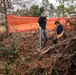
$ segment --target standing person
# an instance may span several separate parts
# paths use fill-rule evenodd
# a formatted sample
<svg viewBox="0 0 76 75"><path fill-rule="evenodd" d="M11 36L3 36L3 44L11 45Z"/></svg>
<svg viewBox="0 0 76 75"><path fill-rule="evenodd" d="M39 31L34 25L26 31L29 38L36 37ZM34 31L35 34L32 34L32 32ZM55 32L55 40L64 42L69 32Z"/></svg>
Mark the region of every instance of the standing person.
<svg viewBox="0 0 76 75"><path fill-rule="evenodd" d="M53 39L53 43L56 44L57 44L57 42L63 35L64 38L68 37L65 35L65 28L63 24L59 24L61 23L59 21L55 21L55 25L57 26L56 29L56 38Z"/></svg>
<svg viewBox="0 0 76 75"><path fill-rule="evenodd" d="M41 50L41 44L43 36L44 38L44 47L45 47L48 39L47 38L46 25L47 21L48 13L45 13L44 16L41 16L38 21L38 25L40 30L40 35L37 48L40 48Z"/></svg>

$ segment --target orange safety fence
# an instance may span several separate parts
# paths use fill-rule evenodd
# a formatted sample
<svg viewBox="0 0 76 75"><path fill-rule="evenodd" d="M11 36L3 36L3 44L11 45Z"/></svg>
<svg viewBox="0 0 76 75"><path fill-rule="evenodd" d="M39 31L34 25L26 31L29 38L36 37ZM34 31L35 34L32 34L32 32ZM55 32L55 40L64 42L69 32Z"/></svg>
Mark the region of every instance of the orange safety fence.
<svg viewBox="0 0 76 75"><path fill-rule="evenodd" d="M9 25L8 23L9 29L10 34L12 32L18 32L16 31L20 32L29 30L33 30L38 29L38 24L37 26L38 18L39 17L24 17L20 16L8 15L8 19ZM57 19L58 20L63 24L65 24L65 22L66 18L50 18L47 20L47 24L46 27L49 31L50 30L54 29L55 25L54 23Z"/></svg>
<svg viewBox="0 0 76 75"><path fill-rule="evenodd" d="M26 17L20 16L8 15L8 19L9 23L17 25L29 23L37 22L38 20L38 18L36 17Z"/></svg>

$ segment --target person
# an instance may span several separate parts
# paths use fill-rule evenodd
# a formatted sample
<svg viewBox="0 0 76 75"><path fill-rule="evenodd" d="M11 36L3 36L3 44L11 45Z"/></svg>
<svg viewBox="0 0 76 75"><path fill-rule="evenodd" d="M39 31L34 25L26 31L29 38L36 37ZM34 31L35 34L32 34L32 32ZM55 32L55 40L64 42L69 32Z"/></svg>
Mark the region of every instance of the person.
<svg viewBox="0 0 76 75"><path fill-rule="evenodd" d="M43 36L44 38L44 46L45 48L48 38L47 38L46 25L47 21L48 13L45 13L43 17L42 15L38 20L38 24L40 31L40 35L37 48L40 48L41 50L41 44Z"/></svg>
<svg viewBox="0 0 76 75"><path fill-rule="evenodd" d="M55 21L55 25L57 26L56 29L56 36L53 40L53 43L56 44L57 44L57 41L63 36L65 39L67 37L65 33L65 28L63 24L59 24L61 23L59 21Z"/></svg>

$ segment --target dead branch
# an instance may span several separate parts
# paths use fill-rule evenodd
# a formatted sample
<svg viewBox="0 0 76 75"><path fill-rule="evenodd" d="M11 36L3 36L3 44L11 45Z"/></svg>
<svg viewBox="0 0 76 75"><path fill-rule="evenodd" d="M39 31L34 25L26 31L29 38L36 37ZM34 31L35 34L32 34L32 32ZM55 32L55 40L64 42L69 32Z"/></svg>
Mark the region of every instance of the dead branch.
<svg viewBox="0 0 76 75"><path fill-rule="evenodd" d="M50 50L55 48L62 44L69 44L70 40L75 39L76 39L76 35L75 37L70 38L63 41L55 45L50 46L48 49L45 48L41 50L41 54L45 54ZM45 51L45 49L46 49L46 50ZM56 52L57 52L57 51L56 50Z"/></svg>

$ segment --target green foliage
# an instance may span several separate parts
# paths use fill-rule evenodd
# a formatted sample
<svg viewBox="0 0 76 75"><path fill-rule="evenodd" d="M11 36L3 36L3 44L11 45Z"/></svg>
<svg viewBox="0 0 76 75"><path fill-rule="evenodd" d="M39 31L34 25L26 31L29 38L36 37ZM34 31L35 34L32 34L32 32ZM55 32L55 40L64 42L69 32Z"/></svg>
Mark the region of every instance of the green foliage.
<svg viewBox="0 0 76 75"><path fill-rule="evenodd" d="M61 9L65 6L62 5L59 5L58 7L57 5L58 10L63 10Z"/></svg>
<svg viewBox="0 0 76 75"><path fill-rule="evenodd" d="M0 47L0 60L4 60L2 63L1 67L0 65L0 73L5 72L5 75L10 75L11 71L12 73L13 68L14 67L10 64L16 61L18 57L18 54L20 50L16 48L12 45L12 48L10 49L5 46L4 47Z"/></svg>
<svg viewBox="0 0 76 75"><path fill-rule="evenodd" d="M65 12L66 12L70 14L75 12L75 8L76 8L75 6L69 6L69 8L66 7L64 8ZM61 10L62 12L63 5L59 5L58 7L57 5L58 10ZM65 14L64 13L64 15L65 15Z"/></svg>
<svg viewBox="0 0 76 75"><path fill-rule="evenodd" d="M16 59L17 59L19 51L21 50L18 49L14 49L10 50L10 52L9 63L13 63L15 60Z"/></svg>
<svg viewBox="0 0 76 75"><path fill-rule="evenodd" d="M49 0L42 0L42 7L44 7L45 12L49 7L49 3L50 5Z"/></svg>
<svg viewBox="0 0 76 75"><path fill-rule="evenodd" d="M2 64L2 66L0 66L0 73L6 69L7 64L8 63L4 61Z"/></svg>
<svg viewBox="0 0 76 75"><path fill-rule="evenodd" d="M75 8L76 8L75 6L69 6L69 8L65 8L65 11L69 13L70 14L75 12Z"/></svg>
<svg viewBox="0 0 76 75"><path fill-rule="evenodd" d="M6 75L10 75L10 74L13 69L13 65L12 67L9 63L8 67L7 65L5 70L6 74Z"/></svg>
<svg viewBox="0 0 76 75"><path fill-rule="evenodd" d="M54 8L53 4L50 4L50 9L54 9Z"/></svg>
<svg viewBox="0 0 76 75"><path fill-rule="evenodd" d="M44 11L44 7L42 7L38 10L40 10L40 16Z"/></svg>
<svg viewBox="0 0 76 75"><path fill-rule="evenodd" d="M37 17L41 15L41 14L44 10L44 8L39 8L39 6L37 5L33 5L33 7L32 5L30 9L23 10L19 10L19 9L15 12L13 12L14 15L18 15L25 16L32 16Z"/></svg>
<svg viewBox="0 0 76 75"><path fill-rule="evenodd" d="M72 3L76 0L55 0L61 4L63 4L65 2L71 2Z"/></svg>
<svg viewBox="0 0 76 75"><path fill-rule="evenodd" d="M44 7L42 7L39 9L41 10L39 11L43 13L44 11Z"/></svg>
<svg viewBox="0 0 76 75"><path fill-rule="evenodd" d="M1 47L0 50L0 60L4 59L5 57L6 59L9 58L8 60L10 64L11 63L18 57L18 54L20 50L18 49L12 48L12 50L10 50L10 49L5 47Z"/></svg>
<svg viewBox="0 0 76 75"><path fill-rule="evenodd" d="M75 12L75 8L76 8L74 1L76 0L57 0L55 1L59 2L59 6L57 6L57 9L62 11L62 12L65 17L65 12L70 13L68 14ZM65 4L66 2L66 6Z"/></svg>
<svg viewBox="0 0 76 75"><path fill-rule="evenodd" d="M8 50L6 47L1 47L0 50L0 59L3 58L8 58L9 51Z"/></svg>
<svg viewBox="0 0 76 75"><path fill-rule="evenodd" d="M10 54L13 55L14 55L18 54L20 50L16 49L12 49L11 51L10 49Z"/></svg>
<svg viewBox="0 0 76 75"><path fill-rule="evenodd" d="M59 71L54 69L52 71L52 75L59 75Z"/></svg>
<svg viewBox="0 0 76 75"><path fill-rule="evenodd" d="M13 65L12 67L11 64L7 64L9 63L5 61L1 64L3 65L0 67L0 72L1 74L4 70L5 71L5 75L10 75L10 73L13 69Z"/></svg>
<svg viewBox="0 0 76 75"><path fill-rule="evenodd" d="M34 5L30 7L32 8L29 9L29 14L30 14L35 17L38 17L40 14L39 6L38 5Z"/></svg>

